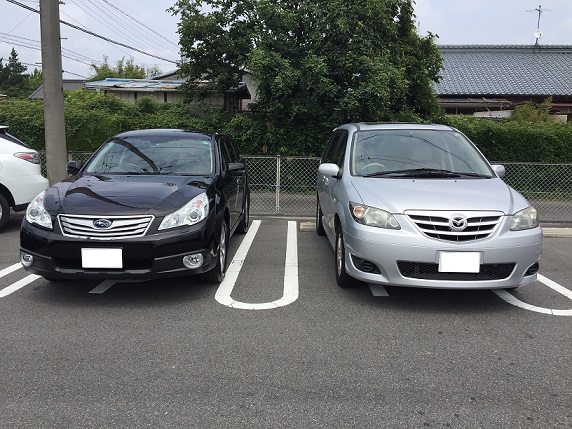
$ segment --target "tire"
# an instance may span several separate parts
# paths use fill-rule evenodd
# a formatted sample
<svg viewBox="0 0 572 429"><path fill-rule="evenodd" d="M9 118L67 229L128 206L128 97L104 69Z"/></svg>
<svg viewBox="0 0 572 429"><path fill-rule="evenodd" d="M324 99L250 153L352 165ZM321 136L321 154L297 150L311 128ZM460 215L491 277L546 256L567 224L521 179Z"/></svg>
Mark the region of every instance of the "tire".
<svg viewBox="0 0 572 429"><path fill-rule="evenodd" d="M336 281L339 286L345 288L349 288L355 286L357 282L356 280L347 274L345 267L345 247L342 230L340 226L336 229L335 252L335 269Z"/></svg>
<svg viewBox="0 0 572 429"><path fill-rule="evenodd" d="M5 226L8 221L10 214L10 207L8 202L5 197L1 194L0 195L0 229L1 229Z"/></svg>
<svg viewBox="0 0 572 429"><path fill-rule="evenodd" d="M318 198L317 200L316 209L316 217L315 221L316 227L316 231L317 235L322 236L326 235L324 228L322 219L323 215L319 202Z"/></svg>
<svg viewBox="0 0 572 429"><path fill-rule="evenodd" d="M224 220L222 222L217 248L217 261L214 268L204 273L203 276L204 280L210 283L218 283L222 282L225 276L227 265L228 244L229 234L227 226Z"/></svg>
<svg viewBox="0 0 572 429"><path fill-rule="evenodd" d="M236 230L238 233L243 234L247 233L250 225L250 213L249 215L250 207L250 195L247 195L247 196L244 202L243 214L243 218L241 220Z"/></svg>

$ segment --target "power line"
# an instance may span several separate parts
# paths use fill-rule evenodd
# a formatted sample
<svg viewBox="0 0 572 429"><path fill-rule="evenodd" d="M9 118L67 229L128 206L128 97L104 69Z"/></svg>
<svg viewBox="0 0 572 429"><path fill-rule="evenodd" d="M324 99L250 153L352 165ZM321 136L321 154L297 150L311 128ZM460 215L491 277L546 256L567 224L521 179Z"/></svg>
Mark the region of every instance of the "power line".
<svg viewBox="0 0 572 429"><path fill-rule="evenodd" d="M178 47L178 45L169 40L154 30L143 23L132 17L125 12L120 9L116 6L111 3L107 0L101 0L104 2L115 9L119 11L120 13L136 22L150 31L159 37L163 39L172 45Z"/></svg>
<svg viewBox="0 0 572 429"><path fill-rule="evenodd" d="M103 40L116 45L125 47L126 48L138 52L142 54L162 60L169 63L178 64L178 61L176 61L155 55L133 47L123 43L115 41L106 37L100 35L88 30L82 28L78 26L67 22L60 19L59 22L72 28ZM7 0L7 1L23 8L34 12L39 14L39 10L34 9L19 2L15 0Z"/></svg>

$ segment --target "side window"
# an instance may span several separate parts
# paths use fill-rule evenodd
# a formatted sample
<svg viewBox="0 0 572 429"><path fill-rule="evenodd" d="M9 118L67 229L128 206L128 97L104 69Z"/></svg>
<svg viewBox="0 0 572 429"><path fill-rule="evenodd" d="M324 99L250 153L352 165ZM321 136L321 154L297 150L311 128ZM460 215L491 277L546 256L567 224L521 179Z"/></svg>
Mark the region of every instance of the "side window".
<svg viewBox="0 0 572 429"><path fill-rule="evenodd" d="M225 172L228 168L228 163L233 162L233 158L232 155L229 151L227 142L224 138L220 138L219 140L221 153L222 163L222 168Z"/></svg>
<svg viewBox="0 0 572 429"><path fill-rule="evenodd" d="M338 165L339 168L343 167L343 163L347 145L348 131L344 129L342 130L338 130L339 133L338 138L338 143L336 146L335 151L333 155L333 162Z"/></svg>
<svg viewBox="0 0 572 429"><path fill-rule="evenodd" d="M341 132L344 130L336 130L332 135L324 152L322 156L322 163L336 163L336 152L340 142Z"/></svg>

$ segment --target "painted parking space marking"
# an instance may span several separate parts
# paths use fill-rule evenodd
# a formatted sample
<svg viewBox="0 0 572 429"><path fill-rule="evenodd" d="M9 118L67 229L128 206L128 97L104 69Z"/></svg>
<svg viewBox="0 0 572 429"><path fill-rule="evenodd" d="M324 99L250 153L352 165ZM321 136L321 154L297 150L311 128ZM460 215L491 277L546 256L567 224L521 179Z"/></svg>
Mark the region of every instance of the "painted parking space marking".
<svg viewBox="0 0 572 429"><path fill-rule="evenodd" d="M101 294L105 292L116 283L114 280L105 280L89 292L91 294Z"/></svg>
<svg viewBox="0 0 572 429"><path fill-rule="evenodd" d="M1 290L0 291L0 298L6 297L16 291L34 281L39 278L41 277L35 274L31 274L5 288Z"/></svg>
<svg viewBox="0 0 572 429"><path fill-rule="evenodd" d="M0 278L5 276L23 267L22 266L20 263L18 263L13 265L12 265L4 269L0 270Z"/></svg>
<svg viewBox="0 0 572 429"><path fill-rule="evenodd" d="M498 290L492 290L495 294L508 303L517 307L525 309L530 311L558 316L572 316L572 309L564 310L550 309L536 306L523 302L507 291L503 289ZM572 300L572 291L545 277L539 274L538 273L537 280L561 294Z"/></svg>
<svg viewBox="0 0 572 429"><path fill-rule="evenodd" d="M368 285L373 295L373 296L380 297L389 297L389 295L385 288L382 285L369 283Z"/></svg>
<svg viewBox="0 0 572 429"><path fill-rule="evenodd" d="M261 224L261 220L254 220L228 268L225 278L217 290L215 298L219 303L232 308L251 310L261 310L279 308L290 304L294 302L298 299L299 292L298 271L297 232L297 221L288 221L288 226L283 293L282 297L275 301L264 303L245 303L234 300L231 296L233 290L246 257Z"/></svg>

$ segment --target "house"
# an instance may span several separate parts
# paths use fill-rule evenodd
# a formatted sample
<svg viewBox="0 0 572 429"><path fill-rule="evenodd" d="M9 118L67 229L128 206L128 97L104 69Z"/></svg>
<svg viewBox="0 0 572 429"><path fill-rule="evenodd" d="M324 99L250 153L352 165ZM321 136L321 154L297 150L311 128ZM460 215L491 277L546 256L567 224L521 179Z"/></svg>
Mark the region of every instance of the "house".
<svg viewBox="0 0 572 429"><path fill-rule="evenodd" d="M479 116L507 116L514 107L525 102L539 103L552 96L552 110L572 121L572 46L484 45L469 45L465 46L438 46L443 59L442 79L435 86L441 107L448 113L457 114L475 114Z"/></svg>
<svg viewBox="0 0 572 429"><path fill-rule="evenodd" d="M184 98L181 88L185 81L183 80L168 80L163 78L169 78L178 77L175 71L167 74L148 79L109 78L99 81L85 83L84 87L91 90L102 91L113 94L126 101L131 102L135 102L138 98L146 96L151 97L159 102L171 103L182 102ZM248 88L244 82L240 82L236 88L230 88L224 92L213 91L209 91L205 99L201 100L193 100L190 104L198 110L205 104L212 107L223 109L231 114L243 111L242 100L251 98Z"/></svg>
<svg viewBox="0 0 572 429"><path fill-rule="evenodd" d="M69 79L63 79L63 90L66 91L81 89L83 88L86 81L85 80ZM37 99L43 100L44 98L43 87L42 83L28 98L31 100L39 100Z"/></svg>

